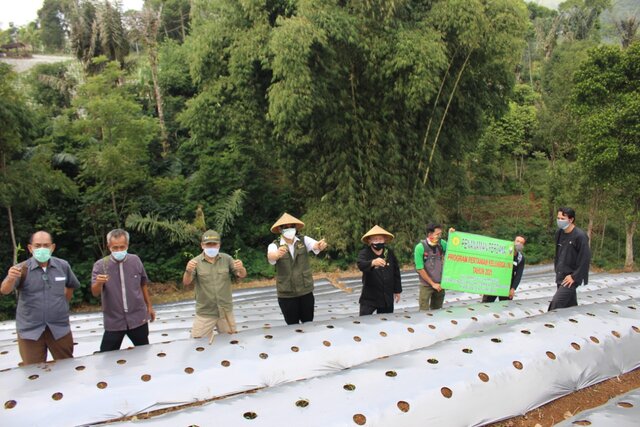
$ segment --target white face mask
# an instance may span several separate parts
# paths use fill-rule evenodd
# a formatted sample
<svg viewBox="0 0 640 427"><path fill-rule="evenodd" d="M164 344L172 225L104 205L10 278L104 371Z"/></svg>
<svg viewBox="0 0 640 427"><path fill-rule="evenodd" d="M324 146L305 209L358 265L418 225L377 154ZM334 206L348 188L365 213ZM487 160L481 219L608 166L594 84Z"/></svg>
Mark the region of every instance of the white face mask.
<svg viewBox="0 0 640 427"><path fill-rule="evenodd" d="M289 228L282 230L282 233L285 238L291 240L295 237L296 233L296 228Z"/></svg>
<svg viewBox="0 0 640 427"><path fill-rule="evenodd" d="M206 248L204 249L205 255L211 258L215 257L217 256L219 252L219 248L215 247L217 248Z"/></svg>

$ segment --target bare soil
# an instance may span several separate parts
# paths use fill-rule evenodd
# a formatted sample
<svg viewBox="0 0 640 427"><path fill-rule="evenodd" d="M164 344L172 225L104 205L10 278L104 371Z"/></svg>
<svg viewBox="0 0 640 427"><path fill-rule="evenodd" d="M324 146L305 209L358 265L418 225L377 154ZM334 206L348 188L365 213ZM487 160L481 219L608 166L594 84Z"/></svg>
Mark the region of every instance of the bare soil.
<svg viewBox="0 0 640 427"><path fill-rule="evenodd" d="M552 426L581 412L604 404L613 397L618 396L640 387L640 367L630 372L583 389L548 403L523 415L496 423L490 424L489 427L545 427Z"/></svg>

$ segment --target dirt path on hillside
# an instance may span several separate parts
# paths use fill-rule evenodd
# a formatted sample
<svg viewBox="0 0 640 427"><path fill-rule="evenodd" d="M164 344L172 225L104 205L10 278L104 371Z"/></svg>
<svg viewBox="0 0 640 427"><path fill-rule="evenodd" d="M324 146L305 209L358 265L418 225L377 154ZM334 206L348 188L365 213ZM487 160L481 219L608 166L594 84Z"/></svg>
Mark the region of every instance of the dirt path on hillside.
<svg viewBox="0 0 640 427"><path fill-rule="evenodd" d="M620 376L583 389L553 401L529 412L524 415L489 425L491 427L550 427L581 412L604 404L613 397L618 396L640 387L640 367L628 373Z"/></svg>

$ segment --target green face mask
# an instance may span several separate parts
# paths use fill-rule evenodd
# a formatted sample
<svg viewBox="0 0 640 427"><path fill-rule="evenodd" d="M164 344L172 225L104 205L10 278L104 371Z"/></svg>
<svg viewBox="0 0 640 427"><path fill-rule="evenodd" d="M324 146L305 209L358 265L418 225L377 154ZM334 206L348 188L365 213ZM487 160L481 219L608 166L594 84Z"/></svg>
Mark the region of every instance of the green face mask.
<svg viewBox="0 0 640 427"><path fill-rule="evenodd" d="M33 250L33 255L36 260L40 263L45 263L50 260L51 254L51 250L48 248L37 248Z"/></svg>

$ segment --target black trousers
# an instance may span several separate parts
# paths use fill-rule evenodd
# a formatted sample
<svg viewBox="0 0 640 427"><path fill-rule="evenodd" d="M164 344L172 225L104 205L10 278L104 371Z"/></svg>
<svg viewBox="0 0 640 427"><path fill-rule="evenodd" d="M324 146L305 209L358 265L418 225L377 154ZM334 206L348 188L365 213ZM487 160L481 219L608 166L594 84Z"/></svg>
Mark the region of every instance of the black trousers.
<svg viewBox="0 0 640 427"><path fill-rule="evenodd" d="M134 346L145 345L149 344L148 336L149 332L148 323L145 323L138 327L121 331L105 331L103 337L100 348L100 352L119 350L125 335L130 339Z"/></svg>
<svg viewBox="0 0 640 427"><path fill-rule="evenodd" d="M500 301L510 300L508 296L498 296L500 297L493 295L483 295L482 302L485 303L495 302L496 298L499 298Z"/></svg>
<svg viewBox="0 0 640 427"><path fill-rule="evenodd" d="M313 293L311 292L302 296L290 298L278 298L278 302L285 320L288 325L309 322L313 321L314 315L314 309L315 299Z"/></svg>
<svg viewBox="0 0 640 427"><path fill-rule="evenodd" d="M361 316L366 315L370 315L374 313L374 311L378 313L378 314L385 313L393 313L394 309L394 307L393 306L389 307L378 307L364 303L360 303L360 308L359 315Z"/></svg>
<svg viewBox="0 0 640 427"><path fill-rule="evenodd" d="M548 310L552 310L560 308L566 308L576 306L578 305L577 300L576 286L574 284L570 287L565 287L558 284L557 286L557 290L551 302Z"/></svg>

